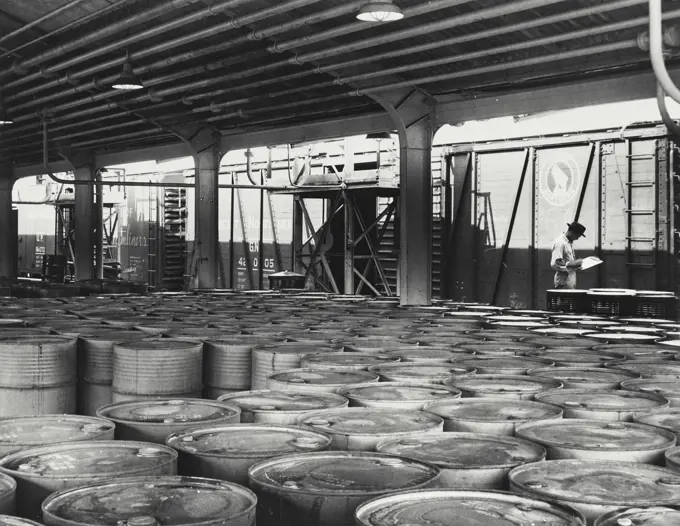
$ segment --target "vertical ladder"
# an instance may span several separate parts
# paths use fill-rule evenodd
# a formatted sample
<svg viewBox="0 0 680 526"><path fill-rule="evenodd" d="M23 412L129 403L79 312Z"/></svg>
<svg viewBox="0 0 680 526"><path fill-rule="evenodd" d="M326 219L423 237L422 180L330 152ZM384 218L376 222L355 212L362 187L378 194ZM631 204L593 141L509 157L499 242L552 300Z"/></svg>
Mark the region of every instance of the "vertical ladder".
<svg viewBox="0 0 680 526"><path fill-rule="evenodd" d="M658 222L656 201L657 191L657 177L656 170L657 152L647 153L634 153L634 142L629 139L627 143L627 168L625 217L626 221L626 259L628 287L632 289L638 288L649 289L655 288L656 253L658 246L657 226ZM640 279L636 277L651 272L651 279Z"/></svg>
<svg viewBox="0 0 680 526"><path fill-rule="evenodd" d="M187 211L186 192L185 188L166 188L164 192L163 209L163 240L164 250L163 273L163 287L172 290L178 290L182 288L185 280L186 260L186 215Z"/></svg>
<svg viewBox="0 0 680 526"><path fill-rule="evenodd" d="M150 288L155 289L158 287L158 265L159 243L159 228L158 205L158 192L156 187L149 187L148 234L147 272L147 280Z"/></svg>

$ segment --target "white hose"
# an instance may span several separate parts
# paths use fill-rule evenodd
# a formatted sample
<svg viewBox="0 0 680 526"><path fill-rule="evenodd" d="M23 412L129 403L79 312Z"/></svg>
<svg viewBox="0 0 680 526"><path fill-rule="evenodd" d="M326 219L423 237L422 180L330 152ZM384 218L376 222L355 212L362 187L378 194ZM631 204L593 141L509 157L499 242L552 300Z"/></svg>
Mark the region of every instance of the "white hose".
<svg viewBox="0 0 680 526"><path fill-rule="evenodd" d="M650 37L649 49L652 66L657 80L667 95L674 99L676 102L680 103L680 91L671 78L666 67L663 55L662 0L649 0L649 39Z"/></svg>

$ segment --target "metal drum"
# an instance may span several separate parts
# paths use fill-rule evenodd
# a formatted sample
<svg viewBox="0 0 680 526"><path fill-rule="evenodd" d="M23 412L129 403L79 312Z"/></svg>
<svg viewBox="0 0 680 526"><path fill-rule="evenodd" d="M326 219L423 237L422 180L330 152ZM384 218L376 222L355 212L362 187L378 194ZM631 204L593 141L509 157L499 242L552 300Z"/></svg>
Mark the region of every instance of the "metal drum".
<svg viewBox="0 0 680 526"><path fill-rule="evenodd" d="M356 526L424 526L428 525L449 526L501 526L518 525L585 526L586 522L582 514L569 507L501 492L470 491L443 489L424 490L394 493L387 496L375 498L359 506L356 511Z"/></svg>
<svg viewBox="0 0 680 526"><path fill-rule="evenodd" d="M668 468L677 473L680 473L680 447L675 447L665 451L664 458L665 456L665 464Z"/></svg>
<svg viewBox="0 0 680 526"><path fill-rule="evenodd" d="M412 347L416 342L408 342L393 335L392 336L383 338L358 337L351 340L343 340L340 345L345 352L355 352L372 354L376 354L395 350L399 350L404 347Z"/></svg>
<svg viewBox="0 0 680 526"><path fill-rule="evenodd" d="M230 391L250 389L252 373L252 351L255 345L242 342L238 336L231 338L208 339L204 343L204 373L203 380L206 398L215 399Z"/></svg>
<svg viewBox="0 0 680 526"><path fill-rule="evenodd" d="M379 382L379 375L368 371L360 371L301 369L296 369L288 371L276 373L269 376L266 388L276 391L288 391L310 393L334 393L339 389L348 385L359 383Z"/></svg>
<svg viewBox="0 0 680 526"><path fill-rule="evenodd" d="M673 354L674 356L680 353L680 340L676 339L672 339L674 340L669 340L657 341L656 344L663 348L666 351Z"/></svg>
<svg viewBox="0 0 680 526"><path fill-rule="evenodd" d="M363 384L347 386L338 390L337 394L348 398L352 407L366 407L396 410L404 409L421 410L424 406L436 401L460 398L462 393L457 389L449 387L430 384L419 384L392 382L383 382L375 384Z"/></svg>
<svg viewBox="0 0 680 526"><path fill-rule="evenodd" d="M551 327L538 328L530 330L532 333L550 337L564 337L579 338L595 332L591 330L586 330L570 327L559 327L549 326Z"/></svg>
<svg viewBox="0 0 680 526"><path fill-rule="evenodd" d="M259 391L248 391L221 396L219 400L238 406L241 410L241 423L277 424L282 425L296 425L300 417L311 412L321 410L348 407L349 401L345 398L336 394L320 393L309 393L281 392L270 390L261 390Z"/></svg>
<svg viewBox="0 0 680 526"><path fill-rule="evenodd" d="M549 460L568 459L588 459L657 464L663 464L664 452L675 445L676 439L674 433L650 426L627 422L617 422L576 419L566 419L526 424L518 427L515 435L543 446L547 449Z"/></svg>
<svg viewBox="0 0 680 526"><path fill-rule="evenodd" d="M521 342L540 346L549 349L564 351L582 351L607 342L587 337L580 337L556 334L546 335L540 335L533 333L535 335L522 338Z"/></svg>
<svg viewBox="0 0 680 526"><path fill-rule="evenodd" d="M626 381L621 384L621 388L625 390L652 393L657 394L669 400L671 407L680 407L680 383L676 380L635 379Z"/></svg>
<svg viewBox="0 0 680 526"><path fill-rule="evenodd" d="M571 506L583 514L590 525L597 518L607 513L633 506L640 507L674 505L680 502L680 477L667 468L637 463L594 460L552 460L518 467L511 471L509 478L511 492L523 495Z"/></svg>
<svg viewBox="0 0 680 526"><path fill-rule="evenodd" d="M307 453L327 450L332 441L326 434L291 426L280 426L256 424L230 424L222 426L205 426L170 435L167 440L167 444L179 451L179 471L180 475L212 478L247 485L249 468L256 463L278 456L299 453Z"/></svg>
<svg viewBox="0 0 680 526"><path fill-rule="evenodd" d="M513 437L493 435L454 432L428 436L388 439L380 442L375 448L378 452L416 459L436 466L442 470L437 486L447 488L472 489L498 489L507 490L508 484L507 476L512 469L523 464L545 460L547 452L542 446Z"/></svg>
<svg viewBox="0 0 680 526"><path fill-rule="evenodd" d="M473 356L474 352L463 349L435 347L429 346L415 346L412 348L407 348L399 350L386 352L384 355L401 360L401 363L448 364L453 358L464 358Z"/></svg>
<svg viewBox="0 0 680 526"><path fill-rule="evenodd" d="M472 352L477 356L487 357L488 356L504 357L513 356L523 356L540 350L540 347L530 344L517 342L513 343L483 342L468 344L462 344L457 346L458 348ZM489 335L493 338L493 332Z"/></svg>
<svg viewBox="0 0 680 526"><path fill-rule="evenodd" d="M464 398L478 397L485 398L501 398L515 400L533 400L540 392L562 388L562 382L548 378L532 377L525 375L475 375L470 377L450 378L444 384L462 390Z"/></svg>
<svg viewBox="0 0 680 526"><path fill-rule="evenodd" d="M647 393L608 389L597 390L585 389L562 389L562 390L543 393L537 395L535 400L556 405L563 409L565 418L614 421L632 421L634 413L656 411L670 406L668 400L658 395Z"/></svg>
<svg viewBox="0 0 680 526"><path fill-rule="evenodd" d="M42 415L38 416L19 417L0 419L0 457L12 453L26 449L56 443L89 441L96 440L113 440L115 425L108 420L99 418L71 415Z"/></svg>
<svg viewBox="0 0 680 526"><path fill-rule="evenodd" d="M301 364L301 358L308 354L329 351L333 348L314 345L284 344L260 348L254 348L252 351L252 367L251 390L261 390L267 388L267 379L272 374L283 371L300 368Z"/></svg>
<svg viewBox="0 0 680 526"><path fill-rule="evenodd" d="M177 399L175 400L155 400L124 402L113 404L100 408L97 414L116 423L116 438L120 440L136 440L164 444L168 435L185 430L192 427L232 423L239 423L241 411L237 405L217 401L194 399Z"/></svg>
<svg viewBox="0 0 680 526"><path fill-rule="evenodd" d="M563 413L561 409L555 406L538 402L522 400L468 398L436 402L424 407L424 411L437 415L444 419L444 432L465 432L498 435L503 436L514 436L516 427L524 423L562 418Z"/></svg>
<svg viewBox="0 0 680 526"><path fill-rule="evenodd" d="M108 326L107 331L98 331L94 333L85 332L78 337L78 413L84 415L94 416L98 408L112 403L113 363L113 350L114 344L129 341L134 341L146 338L147 334L135 331L115 330Z"/></svg>
<svg viewBox="0 0 680 526"><path fill-rule="evenodd" d="M508 375L525 375L529 369L550 367L554 365L553 361L547 359L537 358L515 357L485 357L478 357L467 359L455 359L451 361L454 366L459 365L476 369L477 374Z"/></svg>
<svg viewBox="0 0 680 526"><path fill-rule="evenodd" d="M439 433L443 431L443 419L433 414L410 410L387 410L368 408L346 408L331 410L319 411L307 414L300 418L299 423L301 427L325 433L332 437L331 449L345 451L373 451L376 446L382 439L433 433Z"/></svg>
<svg viewBox="0 0 680 526"><path fill-rule="evenodd" d="M671 348L666 348L659 346L642 345L628 344L606 344L593 347L593 351L608 353L614 353L618 355L625 356L627 360L641 360L645 361L668 360L672 360L677 353L680 352L680 346L676 351Z"/></svg>
<svg viewBox="0 0 680 526"><path fill-rule="evenodd" d="M626 360L624 356L613 354L605 354L592 351L564 351L549 350L536 352L534 356L553 361L556 367L571 367L594 368L604 367L606 363L620 363Z"/></svg>
<svg viewBox="0 0 680 526"><path fill-rule="evenodd" d="M660 507L652 507L650 508L633 508L625 510L619 510L606 514L595 521L594 526L680 526L680 511L678 508Z"/></svg>
<svg viewBox="0 0 680 526"><path fill-rule="evenodd" d="M618 325L620 326L603 327L600 329L604 332L634 333L639 334L647 334L656 336L656 338L661 338L664 334L664 330L661 328L651 326L627 325Z"/></svg>
<svg viewBox="0 0 680 526"><path fill-rule="evenodd" d="M607 368L616 369L632 372L638 374L644 379L650 379L672 381L676 381L680 380L680 362L672 361L653 361L649 362L645 361L633 361L621 363L608 363Z"/></svg>
<svg viewBox="0 0 680 526"><path fill-rule="evenodd" d="M202 391L203 344L199 342L183 341L168 339L149 339L138 341L114 344L113 391L113 402L139 399L172 397L183 398Z"/></svg>
<svg viewBox="0 0 680 526"><path fill-rule="evenodd" d="M562 382L565 389L619 389L624 381L637 379L641 376L627 371L602 368L564 367L552 367L550 368L533 369L527 372L529 376L545 377L554 379Z"/></svg>
<svg viewBox="0 0 680 526"><path fill-rule="evenodd" d="M8 515L0 515L0 526L43 526L36 522L30 520Z"/></svg>
<svg viewBox="0 0 680 526"><path fill-rule="evenodd" d="M156 477L133 477L94 484L53 494L43 504L43 521L48 526L108 526L125 524L129 526L156 526L171 524L175 526L255 526L255 518L257 498L253 492L236 484L208 479L170 476Z"/></svg>
<svg viewBox="0 0 680 526"><path fill-rule="evenodd" d="M451 363L447 365L439 364L409 363L407 364L398 363L400 364L389 364L369 367L369 371L380 375L380 380L384 382L391 382L414 383L418 384L429 383L440 385L446 380L452 377L466 377L472 375L477 371L474 368L455 365Z"/></svg>
<svg viewBox="0 0 680 526"><path fill-rule="evenodd" d="M379 355L366 353L344 352L333 352L331 353L318 353L306 355L301 359L301 367L305 369L328 370L336 370L367 371L370 366L388 363L396 363L400 361L400 357L380 354Z"/></svg>
<svg viewBox="0 0 680 526"><path fill-rule="evenodd" d="M0 459L0 471L14 478L17 482L17 515L39 521L41 503L53 492L81 486L99 480L138 475L175 475L177 468L177 452L169 447L141 442L111 441L99 441L61 444L28 449L8 455Z"/></svg>
<svg viewBox="0 0 680 526"><path fill-rule="evenodd" d="M0 513L5 514L14 515L16 511L16 498L17 482L11 477L0 472Z"/></svg>
<svg viewBox="0 0 680 526"><path fill-rule="evenodd" d="M59 336L27 336L12 338L0 338L0 417L21 416L47 414L76 413L76 382L77 347L75 339Z"/></svg>
<svg viewBox="0 0 680 526"><path fill-rule="evenodd" d="M633 415L633 422L644 424L674 432L680 441L680 408L671 408L648 413L640 413Z"/></svg>
<svg viewBox="0 0 680 526"><path fill-rule="evenodd" d="M425 488L435 484L439 476L439 468L411 459L370 452L326 452L281 457L257 464L249 472L250 486L258 496L258 526L347 526L353 524L355 510L361 504L372 498L401 490Z"/></svg>
<svg viewBox="0 0 680 526"><path fill-rule="evenodd" d="M469 336L481 339L481 343L490 343L508 345L520 344L521 345L526 345L525 343L521 343L520 340L527 337L533 336L534 334L526 330L505 328L504 329L496 328L491 329L477 329L465 333ZM531 344L533 348L539 348L542 346L534 346Z"/></svg>
<svg viewBox="0 0 680 526"><path fill-rule="evenodd" d="M606 343L619 344L623 343L636 344L653 344L659 339L658 335L632 333L618 332L606 332L604 333L593 333L588 335L589 338L596 340L600 343Z"/></svg>

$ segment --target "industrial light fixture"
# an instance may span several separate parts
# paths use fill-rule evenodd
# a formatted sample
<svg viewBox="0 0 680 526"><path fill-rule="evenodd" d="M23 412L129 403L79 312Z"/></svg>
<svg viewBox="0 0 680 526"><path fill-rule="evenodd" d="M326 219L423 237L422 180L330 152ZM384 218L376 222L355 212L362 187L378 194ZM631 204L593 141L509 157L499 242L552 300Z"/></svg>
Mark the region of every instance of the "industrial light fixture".
<svg viewBox="0 0 680 526"><path fill-rule="evenodd" d="M357 16L358 20L369 22L388 22L400 20L404 17L402 10L391 1L393 0L370 0L360 10Z"/></svg>
<svg viewBox="0 0 680 526"><path fill-rule="evenodd" d="M383 132L375 132L367 134L366 139L381 140L387 139L391 139L392 137L390 133L385 131Z"/></svg>
<svg viewBox="0 0 680 526"><path fill-rule="evenodd" d="M113 88L119 90L136 90L145 88L142 82L134 73L128 55L126 55L126 59L123 65L123 72L112 85Z"/></svg>

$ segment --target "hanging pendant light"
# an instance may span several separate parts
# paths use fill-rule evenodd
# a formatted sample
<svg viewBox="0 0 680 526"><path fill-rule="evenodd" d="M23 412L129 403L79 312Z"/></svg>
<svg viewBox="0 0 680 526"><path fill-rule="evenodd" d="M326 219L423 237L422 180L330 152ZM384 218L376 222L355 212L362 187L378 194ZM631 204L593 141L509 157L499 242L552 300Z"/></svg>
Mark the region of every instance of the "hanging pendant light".
<svg viewBox="0 0 680 526"><path fill-rule="evenodd" d="M123 65L123 72L112 85L113 88L119 90L136 90L145 88L142 82L134 73L132 69L132 66L129 60L129 57L126 53L126 59Z"/></svg>
<svg viewBox="0 0 680 526"><path fill-rule="evenodd" d="M403 18L403 13L401 9L392 2L392 0L377 0L367 2L361 9L357 15L357 19L368 22L389 22L399 20Z"/></svg>

